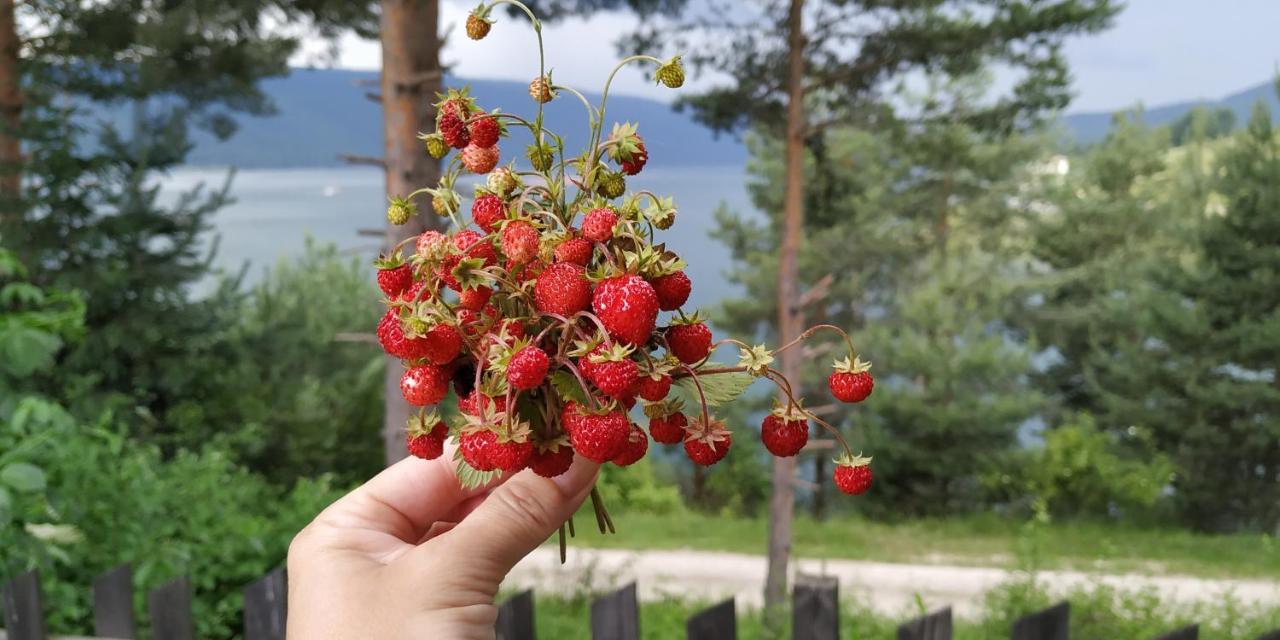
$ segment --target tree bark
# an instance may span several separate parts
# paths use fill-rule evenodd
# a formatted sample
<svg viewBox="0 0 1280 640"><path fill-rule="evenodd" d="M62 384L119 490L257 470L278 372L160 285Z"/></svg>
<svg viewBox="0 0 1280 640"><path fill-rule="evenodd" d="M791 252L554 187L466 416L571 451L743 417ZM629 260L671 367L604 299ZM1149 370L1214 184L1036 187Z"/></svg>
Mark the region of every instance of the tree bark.
<svg viewBox="0 0 1280 640"><path fill-rule="evenodd" d="M438 0L383 0L381 6L381 46L382 50L381 97L384 119L385 185L388 196L404 196L418 188L436 184L440 176L440 163L430 157L416 137L418 132L433 130L435 113L433 103L443 83L439 55L440 44ZM403 369L397 359L388 357L384 388L384 419L383 438L386 464L390 465L406 456L404 426L412 410L400 393L399 382ZM387 225L385 239L387 248L430 227L443 228L441 221L431 215L430 200L421 197L417 203L421 214L403 226Z"/></svg>
<svg viewBox="0 0 1280 640"><path fill-rule="evenodd" d="M24 102L21 89L20 42L16 26L14 0L0 0L0 223L17 223L16 218L20 213L22 167L21 140L19 133Z"/></svg>
<svg viewBox="0 0 1280 640"><path fill-rule="evenodd" d="M799 335L802 331L799 307L797 256L803 228L804 105L803 101L804 47L805 41L802 22L803 0L791 0L788 21L788 63L785 156L785 183L782 232L777 283L779 344L785 344ZM795 497L793 480L796 472L796 457L774 458L769 523L768 563L765 590L765 613L767 626L780 629L787 592L787 572L792 540L792 521ZM799 381L801 349L795 348L781 353L781 372L790 380Z"/></svg>

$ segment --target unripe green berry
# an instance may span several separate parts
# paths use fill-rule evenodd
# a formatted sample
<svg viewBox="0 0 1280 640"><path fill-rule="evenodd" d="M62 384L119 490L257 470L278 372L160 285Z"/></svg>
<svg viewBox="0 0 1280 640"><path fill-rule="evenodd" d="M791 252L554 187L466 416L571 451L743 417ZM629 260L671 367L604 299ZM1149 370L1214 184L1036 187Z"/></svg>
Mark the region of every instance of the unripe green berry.
<svg viewBox="0 0 1280 640"><path fill-rule="evenodd" d="M675 56L670 60L659 67L655 74L656 80L669 88L679 88L684 84L685 78L684 70L679 56Z"/></svg>
<svg viewBox="0 0 1280 640"><path fill-rule="evenodd" d="M428 153L432 158L439 159L445 156L448 152L450 148L441 134L437 133L427 135L423 138L425 142L426 149Z"/></svg>
<svg viewBox="0 0 1280 640"><path fill-rule="evenodd" d="M402 225L408 222L417 212L416 205L412 202L404 198L398 197L392 197L387 210L387 218L388 222L394 225Z"/></svg>

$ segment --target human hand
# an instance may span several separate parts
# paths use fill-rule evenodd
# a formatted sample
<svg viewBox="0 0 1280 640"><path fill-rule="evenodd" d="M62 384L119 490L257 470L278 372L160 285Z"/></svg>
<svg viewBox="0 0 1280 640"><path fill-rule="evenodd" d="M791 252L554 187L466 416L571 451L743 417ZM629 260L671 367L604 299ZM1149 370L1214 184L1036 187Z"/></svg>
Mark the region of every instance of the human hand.
<svg viewBox="0 0 1280 640"><path fill-rule="evenodd" d="M442 456L429 461L411 457L395 464L326 509L294 538L288 553L288 609L287 636L292 640L434 638L493 638L497 612L493 602L500 583L513 566L557 530L581 504L592 488L600 466L579 456L567 473L551 480L525 469L495 486L463 490L455 475L451 449Z"/></svg>

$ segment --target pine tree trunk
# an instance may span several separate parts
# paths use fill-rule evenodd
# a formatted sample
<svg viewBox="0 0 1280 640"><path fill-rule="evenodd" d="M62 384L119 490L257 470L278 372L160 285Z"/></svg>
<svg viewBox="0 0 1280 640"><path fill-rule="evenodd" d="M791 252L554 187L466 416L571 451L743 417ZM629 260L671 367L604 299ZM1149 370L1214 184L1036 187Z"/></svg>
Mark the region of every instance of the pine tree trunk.
<svg viewBox="0 0 1280 640"><path fill-rule="evenodd" d="M785 344L803 332L798 307L798 276L797 257L803 226L804 107L803 103L804 37L802 30L802 13L804 0L791 0L788 22L788 67L785 154L785 184L782 233L777 284L779 344ZM774 458L769 523L768 563L765 590L765 612L768 628L780 628L787 592L787 570L791 548L796 457ZM801 349L793 348L781 353L781 371L789 379L799 381Z"/></svg>
<svg viewBox="0 0 1280 640"><path fill-rule="evenodd" d="M20 43L16 28L14 0L0 0L0 223L17 223L20 214L21 178L22 157L19 131L24 103L21 90Z"/></svg>
<svg viewBox="0 0 1280 640"><path fill-rule="evenodd" d="M439 181L440 163L429 156L416 136L419 132L434 130L434 100L442 85L442 73L439 60L440 45L438 0L382 0L381 33L382 56L381 89L384 124L385 187L388 195L405 195L420 187L434 185ZM403 429L412 409L403 399L399 386L402 368L397 360L388 357L384 388L384 446L386 463L390 465L406 456ZM429 200L421 197L417 202L421 215L404 226L387 225L385 241L388 248L439 223L431 213Z"/></svg>

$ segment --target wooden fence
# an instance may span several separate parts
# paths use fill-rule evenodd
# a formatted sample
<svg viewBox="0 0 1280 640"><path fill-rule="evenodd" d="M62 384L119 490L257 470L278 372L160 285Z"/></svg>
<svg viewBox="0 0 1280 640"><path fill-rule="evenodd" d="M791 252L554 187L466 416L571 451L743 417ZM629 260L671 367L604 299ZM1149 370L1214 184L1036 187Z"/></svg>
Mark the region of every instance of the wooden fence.
<svg viewBox="0 0 1280 640"><path fill-rule="evenodd" d="M94 636L90 638L50 635L45 627L43 597L37 572L24 573L3 584L2 596L4 629L0 629L0 640L84 640L129 639L137 636L133 605L134 592L131 568L125 564L98 577L93 583ZM796 640L834 640L839 638L839 593L835 578L803 575L796 578L792 604L792 637ZM284 640L286 618L286 581L283 569L278 568L244 588L243 636L247 640ZM186 577L179 577L149 592L146 599L153 640L192 640L196 637L191 607L191 587ZM590 627L592 640L639 640L641 625L635 582L597 598L591 604ZM1070 604L1064 602L1018 619L1009 631L1009 640L1068 640ZM729 599L696 613L686 621L687 640L737 640L735 600ZM533 592L524 590L499 604L496 631L498 640L535 640ZM897 630L897 640L952 640L952 615L949 607L903 623ZM1193 625L1166 633L1152 640L1197 640L1199 627ZM1280 640L1280 629L1261 636L1256 640Z"/></svg>

